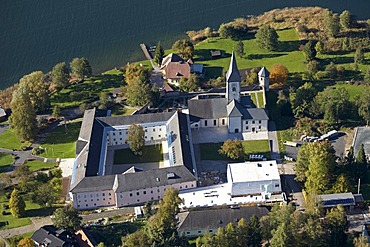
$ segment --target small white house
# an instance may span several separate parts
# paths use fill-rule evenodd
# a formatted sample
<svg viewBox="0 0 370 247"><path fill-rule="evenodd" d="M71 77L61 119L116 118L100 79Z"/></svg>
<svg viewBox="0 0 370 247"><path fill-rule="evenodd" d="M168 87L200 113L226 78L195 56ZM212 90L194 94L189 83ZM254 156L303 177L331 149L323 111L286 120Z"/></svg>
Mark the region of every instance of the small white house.
<svg viewBox="0 0 370 247"><path fill-rule="evenodd" d="M231 196L237 196L254 195L261 194L268 198L272 194L281 193L281 185L280 176L278 172L277 164L275 160L271 160L269 161L246 162L242 163L234 163L228 164L227 170L227 174L228 184L230 187L230 192Z"/></svg>

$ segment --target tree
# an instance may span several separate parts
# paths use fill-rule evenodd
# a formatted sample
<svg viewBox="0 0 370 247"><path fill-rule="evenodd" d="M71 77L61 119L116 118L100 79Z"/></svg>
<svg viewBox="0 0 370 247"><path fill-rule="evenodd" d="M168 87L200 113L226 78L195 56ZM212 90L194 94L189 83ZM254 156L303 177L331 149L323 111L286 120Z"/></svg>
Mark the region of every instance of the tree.
<svg viewBox="0 0 370 247"><path fill-rule="evenodd" d="M191 74L190 73L189 78L182 77L179 82L179 87L180 91L187 92L193 92L197 90L198 88L198 78L195 74Z"/></svg>
<svg viewBox="0 0 370 247"><path fill-rule="evenodd" d="M245 53L244 50L244 43L242 41L238 41L237 44L235 51L236 55L240 57L241 59Z"/></svg>
<svg viewBox="0 0 370 247"><path fill-rule="evenodd" d="M286 83L288 76L289 71L288 70L284 65L280 64L274 64L271 69L270 72L270 84L278 84L282 85L286 84Z"/></svg>
<svg viewBox="0 0 370 247"><path fill-rule="evenodd" d="M349 29L353 24L353 17L349 11L348 10L344 10L340 15L339 17L340 19L340 23L341 27L345 29Z"/></svg>
<svg viewBox="0 0 370 247"><path fill-rule="evenodd" d="M20 218L25 216L25 208L26 206L24 201L20 194L18 190L14 188L11 194L10 200L9 201L9 205L10 211L13 216L17 218Z"/></svg>
<svg viewBox="0 0 370 247"><path fill-rule="evenodd" d="M354 62L360 64L362 64L363 63L365 58L364 56L364 52L362 48L363 47L358 47L356 50L354 57Z"/></svg>
<svg viewBox="0 0 370 247"><path fill-rule="evenodd" d="M70 62L70 66L73 74L78 78L76 79L82 80L84 79L92 76L92 69L89 62L86 58L82 57L83 58L75 58Z"/></svg>
<svg viewBox="0 0 370 247"><path fill-rule="evenodd" d="M56 64L53 68L51 72L51 77L54 84L56 84L57 89L59 90L68 86L70 78L70 71L65 62L61 62L61 63Z"/></svg>
<svg viewBox="0 0 370 247"><path fill-rule="evenodd" d="M204 33L207 38L211 38L212 36L212 29L210 27L206 27L208 28L205 28Z"/></svg>
<svg viewBox="0 0 370 247"><path fill-rule="evenodd" d="M338 14L333 14L331 11L327 10L326 10L324 14L324 21L326 30L328 34L332 37L334 37L338 35L340 31L340 25L339 18Z"/></svg>
<svg viewBox="0 0 370 247"><path fill-rule="evenodd" d="M327 214L325 224L325 229L327 230L328 234L326 238L327 242L331 246L338 246L338 247L347 245L346 244L346 234L345 232L347 228L347 218L346 213L342 205L340 205L336 207L338 208L334 208Z"/></svg>
<svg viewBox="0 0 370 247"><path fill-rule="evenodd" d="M346 193L351 191L351 187L350 182L346 175L342 174L340 175L339 175L334 185L333 186L333 192L336 193Z"/></svg>
<svg viewBox="0 0 370 247"><path fill-rule="evenodd" d="M360 95L357 99L356 97L356 104L358 108L358 114L366 121L367 125L369 125L370 117L370 91L365 89L361 96Z"/></svg>
<svg viewBox="0 0 370 247"><path fill-rule="evenodd" d="M316 57L317 52L316 51L315 46L313 42L313 41L309 40L311 41L309 41L304 45L304 49L303 50L306 58L306 62L309 62L315 59Z"/></svg>
<svg viewBox="0 0 370 247"><path fill-rule="evenodd" d="M253 247L257 247L261 246L262 237L261 234L261 228L259 220L257 216L255 215L253 215L250 219L250 221L248 225L248 246Z"/></svg>
<svg viewBox="0 0 370 247"><path fill-rule="evenodd" d="M50 104L49 99L49 92L44 80L45 77L42 71L36 71L24 76L20 79L19 87L18 90L20 90L20 88L23 88L24 92L28 94L31 102L33 106L36 111L43 111L49 108Z"/></svg>
<svg viewBox="0 0 370 247"><path fill-rule="evenodd" d="M12 101L11 103L12 113L9 119L10 125L13 129L16 135L20 140L24 141L28 141L33 140L36 135L37 131L37 125L36 114L28 93L26 91L24 87L21 87L14 91Z"/></svg>
<svg viewBox="0 0 370 247"><path fill-rule="evenodd" d="M131 234L130 234L124 238L122 238L122 246L125 247L145 247L150 246L152 245L152 241L146 232L142 230L138 230Z"/></svg>
<svg viewBox="0 0 370 247"><path fill-rule="evenodd" d="M273 236L271 240L270 245L272 247L285 247L294 246L292 242L292 237L288 228L288 225L285 223L280 224L277 229L273 231Z"/></svg>
<svg viewBox="0 0 370 247"><path fill-rule="evenodd" d="M35 243L34 242L31 238L24 238L20 240L17 246L18 247L34 247Z"/></svg>
<svg viewBox="0 0 370 247"><path fill-rule="evenodd" d="M176 242L178 241L177 230L177 221L176 216L179 211L179 206L182 202L182 200L179 196L179 191L171 187L166 189L163 199L159 201L158 207L159 206L158 210L156 214L149 218L147 227L149 235L152 239L156 246L176 246Z"/></svg>
<svg viewBox="0 0 370 247"><path fill-rule="evenodd" d="M244 218L242 218L238 221L237 228L237 242L239 246L249 246L249 244L250 240L249 240L251 229Z"/></svg>
<svg viewBox="0 0 370 247"><path fill-rule="evenodd" d="M182 58L187 59L193 58L194 48L193 44L189 41L185 39L181 39L183 40L178 40L173 44L172 49L175 53L179 53L180 54Z"/></svg>
<svg viewBox="0 0 370 247"><path fill-rule="evenodd" d="M108 108L110 104L110 100L109 95L107 92L101 92L99 95L99 109L106 109Z"/></svg>
<svg viewBox="0 0 370 247"><path fill-rule="evenodd" d="M96 246L99 247L105 247L107 246L103 243L105 242L101 242Z"/></svg>
<svg viewBox="0 0 370 247"><path fill-rule="evenodd" d="M144 82L137 78L134 78L129 84L124 87L124 96L126 97L127 101L126 101L128 105L133 106L142 106L146 104L151 100L152 96L152 92L150 84L146 82Z"/></svg>
<svg viewBox="0 0 370 247"><path fill-rule="evenodd" d="M360 149L357 154L356 157L356 162L360 164L365 164L366 166L367 162L366 156L364 148L364 144L361 144Z"/></svg>
<svg viewBox="0 0 370 247"><path fill-rule="evenodd" d="M150 77L151 75L149 69L148 69L143 66L133 63L135 64L130 64L125 67L125 81L128 85L129 84L133 81L139 80L142 82L149 83Z"/></svg>
<svg viewBox="0 0 370 247"><path fill-rule="evenodd" d="M268 50L269 51L273 51L277 50L278 46L278 35L275 29L267 25L262 25L258 30L255 36L257 45L262 49Z"/></svg>
<svg viewBox="0 0 370 247"><path fill-rule="evenodd" d="M78 210L77 210L70 205L60 208L56 209L53 215L52 221L55 227L61 229L62 229L73 232L80 227L81 223L82 217L79 216Z"/></svg>
<svg viewBox="0 0 370 247"><path fill-rule="evenodd" d="M133 124L129 126L128 133L126 141L129 142L129 145L132 152L136 155L142 155L142 152L145 145L145 133L143 128L141 125Z"/></svg>
<svg viewBox="0 0 370 247"><path fill-rule="evenodd" d="M248 68L246 71L246 84L249 85L257 84L259 83L258 78L258 69L256 68L254 68L250 70Z"/></svg>
<svg viewBox="0 0 370 247"><path fill-rule="evenodd" d="M59 106L57 105L55 105L53 109L53 111L52 115L56 118L60 118L61 116L61 110Z"/></svg>
<svg viewBox="0 0 370 247"><path fill-rule="evenodd" d="M242 143L242 141L237 139L233 140L229 140L226 140L218 151L221 154L223 154L232 159L240 159L244 158L245 155Z"/></svg>
<svg viewBox="0 0 370 247"><path fill-rule="evenodd" d="M369 82L370 82L370 66L366 71L364 78L364 81Z"/></svg>
<svg viewBox="0 0 370 247"><path fill-rule="evenodd" d="M5 173L0 173L0 191L4 189L12 184L12 179L10 175L11 174Z"/></svg>
<svg viewBox="0 0 370 247"><path fill-rule="evenodd" d="M232 32L231 27L228 25L224 23L222 23L219 28L218 32L220 37L225 39L230 37Z"/></svg>
<svg viewBox="0 0 370 247"><path fill-rule="evenodd" d="M162 60L164 56L164 51L161 45L160 41L159 41L156 47L154 59L155 63L160 65L162 62Z"/></svg>
<svg viewBox="0 0 370 247"><path fill-rule="evenodd" d="M313 84L307 82L301 86L297 89L295 93L290 93L290 97L292 106L292 110L296 118L300 118L305 116L309 116L309 112L311 105L311 103L315 97L316 93L316 92L315 88L311 85Z"/></svg>
<svg viewBox="0 0 370 247"><path fill-rule="evenodd" d="M366 241L368 241L366 237L365 236L361 234L361 235L353 239L353 241L354 247L368 247L368 242Z"/></svg>

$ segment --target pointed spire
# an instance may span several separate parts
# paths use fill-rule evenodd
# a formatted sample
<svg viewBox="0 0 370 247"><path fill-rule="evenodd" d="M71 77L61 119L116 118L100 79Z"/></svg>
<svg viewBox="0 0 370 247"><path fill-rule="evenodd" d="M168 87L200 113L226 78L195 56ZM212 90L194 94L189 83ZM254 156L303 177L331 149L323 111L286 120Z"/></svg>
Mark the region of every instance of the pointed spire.
<svg viewBox="0 0 370 247"><path fill-rule="evenodd" d="M226 81L229 82L240 82L241 80L240 74L237 65L236 61L233 50L230 62L229 68L226 75Z"/></svg>
<svg viewBox="0 0 370 247"><path fill-rule="evenodd" d="M264 67L262 67L260 71L258 73L259 76L262 77L269 77L270 74L268 70Z"/></svg>

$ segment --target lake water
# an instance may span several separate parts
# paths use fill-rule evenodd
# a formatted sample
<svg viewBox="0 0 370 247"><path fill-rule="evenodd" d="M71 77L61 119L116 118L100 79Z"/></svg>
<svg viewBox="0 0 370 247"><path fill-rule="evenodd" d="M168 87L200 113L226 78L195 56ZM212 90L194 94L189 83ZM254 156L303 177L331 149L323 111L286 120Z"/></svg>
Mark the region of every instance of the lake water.
<svg viewBox="0 0 370 247"><path fill-rule="evenodd" d="M256 15L271 9L292 6L318 6L327 7L337 12L348 9L361 19L370 18L370 1L366 0L263 0L187 0L159 0L155 1L141 0L37 0L0 0L0 90L16 82L24 75L36 70L48 71L58 62L65 61L69 62L73 57L86 56L90 61L95 73L121 66L129 61L136 61L145 59L139 47L139 43L154 45L160 40L167 48L175 40L181 37L185 37L185 31L199 29L208 26L217 28L220 23L230 21L234 18L249 15Z"/></svg>

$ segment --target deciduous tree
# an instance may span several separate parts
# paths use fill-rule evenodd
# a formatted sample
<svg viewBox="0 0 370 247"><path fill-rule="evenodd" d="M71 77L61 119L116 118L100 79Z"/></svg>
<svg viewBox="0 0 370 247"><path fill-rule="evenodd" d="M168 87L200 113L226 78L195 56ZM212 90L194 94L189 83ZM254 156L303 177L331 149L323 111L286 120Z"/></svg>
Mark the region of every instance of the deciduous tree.
<svg viewBox="0 0 370 247"><path fill-rule="evenodd" d="M263 25L263 26L259 28L255 36L257 45L262 49L268 50L269 51L273 51L277 50L278 46L278 35L275 29L267 25Z"/></svg>
<svg viewBox="0 0 370 247"><path fill-rule="evenodd" d="M60 208L56 209L53 215L52 221L55 227L61 229L67 230L72 232L80 227L81 223L82 217L79 216L78 210L74 209L71 205L69 205L62 208Z"/></svg>
<svg viewBox="0 0 370 247"><path fill-rule="evenodd" d="M295 117L300 118L305 116L309 116L309 115L311 104L314 98L315 98L316 92L315 88L313 87L311 83L306 82L305 84L299 87L295 93L290 93L290 97L292 106L292 110L295 116Z"/></svg>
<svg viewBox="0 0 370 247"><path fill-rule="evenodd" d="M16 135L20 140L24 141L28 141L33 140L37 133L37 126L36 115L35 110L31 101L29 95L24 87L21 87L14 91L11 105L12 113L9 119L11 128L12 127Z"/></svg>
<svg viewBox="0 0 370 247"><path fill-rule="evenodd" d="M136 155L142 155L142 152L145 145L145 133L143 128L141 125L133 124L129 127L126 141L129 142L129 145L132 152Z"/></svg>
<svg viewBox="0 0 370 247"><path fill-rule="evenodd" d="M172 49L175 53L179 53L181 57L185 59L189 59L193 57L194 53L194 48L193 44L189 41L185 39L181 39L183 40L178 40L173 44Z"/></svg>
<svg viewBox="0 0 370 247"><path fill-rule="evenodd" d="M151 239L146 232L142 230L138 230L131 234L130 234L124 238L122 238L122 246L125 247L145 247L150 246L152 245L152 241Z"/></svg>
<svg viewBox="0 0 370 247"><path fill-rule="evenodd" d="M358 114L366 121L367 125L369 125L370 119L370 91L368 90L364 90L362 94L357 98L356 99L356 104L358 108Z"/></svg>
<svg viewBox="0 0 370 247"><path fill-rule="evenodd" d="M20 79L19 87L18 90L22 90L26 93L28 93L30 99L33 106L36 111L43 111L48 109L50 105L49 98L49 93L48 88L44 81L45 76L44 76L43 72L40 71L36 71L24 76Z"/></svg>
<svg viewBox="0 0 370 247"><path fill-rule="evenodd" d="M327 10L326 10L324 14L324 18L325 26L327 33L332 37L334 37L338 35L340 31L340 23L338 14L333 14L331 11Z"/></svg>
<svg viewBox="0 0 370 247"><path fill-rule="evenodd" d="M365 58L363 49L362 47L358 47L356 50L356 51L354 55L354 62L358 64L362 64L363 63Z"/></svg>
<svg viewBox="0 0 370 247"><path fill-rule="evenodd" d="M350 182L346 175L342 174L340 175L339 175L334 185L333 186L333 192L336 193L346 193L351 191L351 187Z"/></svg>
<svg viewBox="0 0 370 247"><path fill-rule="evenodd" d="M150 78L150 73L149 69L148 69L143 66L138 65L140 64L132 63L134 64L130 64L125 67L125 81L128 85L129 84L133 81L140 80L140 81L148 83Z"/></svg>
<svg viewBox="0 0 370 247"><path fill-rule="evenodd" d="M246 84L249 85L257 84L259 83L258 78L258 69L256 68L252 68L254 69L247 69L246 72Z"/></svg>
<svg viewBox="0 0 370 247"><path fill-rule="evenodd" d="M26 206L24 201L20 194L18 190L14 188L11 194L11 196L9 202L10 211L13 216L17 218L20 218L25 216L25 208Z"/></svg>
<svg viewBox="0 0 370 247"><path fill-rule="evenodd" d="M20 240L17 246L18 247L34 247L35 245L34 241L30 238L24 238Z"/></svg>
<svg viewBox="0 0 370 247"><path fill-rule="evenodd" d="M62 62L57 64L52 68L51 75L53 83L57 85L56 86L58 90L66 87L67 86L68 86L70 78L70 71L65 62Z"/></svg>
<svg viewBox="0 0 370 247"><path fill-rule="evenodd" d="M274 64L271 69L270 72L270 84L278 84L282 85L286 84L288 76L289 71L288 70L284 65L280 64Z"/></svg>
<svg viewBox="0 0 370 247"><path fill-rule="evenodd" d="M219 150L219 154L223 154L232 159L240 159L244 158L245 155L243 147L242 142L241 140L236 139L234 140L226 140L223 144Z"/></svg>
<svg viewBox="0 0 370 247"><path fill-rule="evenodd" d="M187 92L193 92L197 90L198 88L198 77L194 74L190 74L189 78L182 77L179 82L179 87L180 91Z"/></svg>
<svg viewBox="0 0 370 247"><path fill-rule="evenodd" d="M345 29L349 29L353 24L353 17L349 11L348 10L344 10L340 15L340 17L339 15L341 27Z"/></svg>
<svg viewBox="0 0 370 247"><path fill-rule="evenodd" d="M56 118L60 118L61 116L61 111L60 107L56 105L57 106L54 106L52 115Z"/></svg>
<svg viewBox="0 0 370 247"><path fill-rule="evenodd" d="M148 82L144 82L137 78L134 78L129 84L124 87L124 94L127 100L127 104L131 106L142 106L149 102L151 102L150 101L152 97L152 92L151 87Z"/></svg>
<svg viewBox="0 0 370 247"><path fill-rule="evenodd" d="M306 62L309 62L315 59L316 57L317 52L316 51L315 46L313 42L313 41L309 40L311 41L309 41L304 45L304 49L303 50L306 58Z"/></svg>
<svg viewBox="0 0 370 247"><path fill-rule="evenodd" d="M89 62L86 58L82 57L83 58L74 58L70 63L70 67L72 71L72 72L79 80L83 80L84 79L92 76L92 69Z"/></svg>

